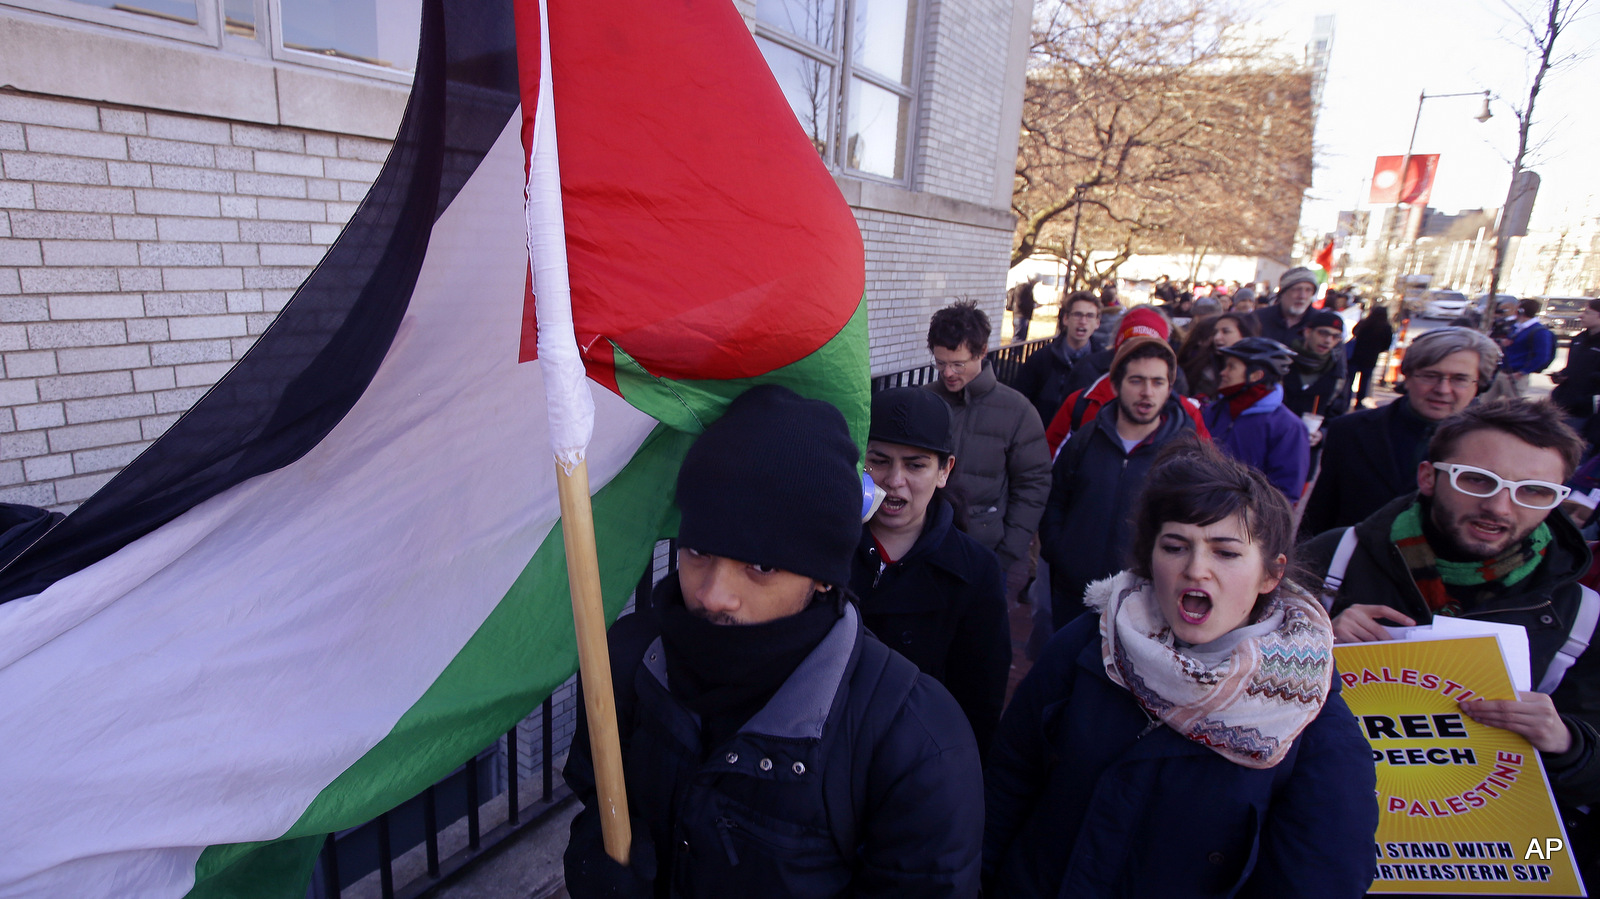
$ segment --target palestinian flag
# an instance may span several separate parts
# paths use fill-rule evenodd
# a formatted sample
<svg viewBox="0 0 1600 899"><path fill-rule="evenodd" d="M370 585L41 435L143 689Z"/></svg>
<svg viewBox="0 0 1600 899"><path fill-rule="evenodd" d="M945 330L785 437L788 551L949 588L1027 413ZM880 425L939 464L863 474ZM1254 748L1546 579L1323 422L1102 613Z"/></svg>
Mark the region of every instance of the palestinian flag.
<svg viewBox="0 0 1600 899"><path fill-rule="evenodd" d="M1326 284L1331 277L1331 271L1333 266L1334 246L1334 240L1330 237L1316 255L1314 260L1318 268L1314 274L1319 285Z"/></svg>
<svg viewBox="0 0 1600 899"><path fill-rule="evenodd" d="M323 834L359 824L422 791L526 715L576 667L549 426L530 283L547 284L553 264L570 286L570 326L594 411L587 453L607 610L614 616L646 567L653 543L676 528L671 499L676 468L692 436L753 381L776 381L836 403L863 436L868 394L862 246L851 214L786 103L740 17L726 0L549 3L425 0L415 87L393 151L373 189L334 246L252 350L164 436L76 511L0 569L0 897L301 896Z"/></svg>

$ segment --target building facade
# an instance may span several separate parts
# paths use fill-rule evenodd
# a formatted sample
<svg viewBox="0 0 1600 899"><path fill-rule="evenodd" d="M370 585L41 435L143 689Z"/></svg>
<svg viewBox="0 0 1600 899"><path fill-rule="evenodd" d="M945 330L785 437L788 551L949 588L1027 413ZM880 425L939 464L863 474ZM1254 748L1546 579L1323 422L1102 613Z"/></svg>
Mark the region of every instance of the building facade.
<svg viewBox="0 0 1600 899"><path fill-rule="evenodd" d="M136 5L100 0L7 0L0 7L0 500L70 511L155 439L249 349L339 233L379 171L406 102L422 0L148 0ZM736 0L785 90L855 212L865 240L872 368L875 374L923 364L927 316L955 297L977 298L999 323L1012 221L1009 209L1031 5L1021 0L903 0L899 4L840 0Z"/></svg>

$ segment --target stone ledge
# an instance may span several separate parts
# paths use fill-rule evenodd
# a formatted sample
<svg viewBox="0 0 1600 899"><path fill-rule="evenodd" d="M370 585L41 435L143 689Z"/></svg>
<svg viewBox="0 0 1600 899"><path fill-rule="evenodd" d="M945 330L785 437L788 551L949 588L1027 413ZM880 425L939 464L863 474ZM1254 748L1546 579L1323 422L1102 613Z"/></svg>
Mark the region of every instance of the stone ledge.
<svg viewBox="0 0 1600 899"><path fill-rule="evenodd" d="M0 13L0 86L37 94L267 125L292 127L393 140L410 90L406 85L226 54L216 49L73 23L57 23L25 17L8 10Z"/></svg>
<svg viewBox="0 0 1600 899"><path fill-rule="evenodd" d="M1000 231L1009 233L1015 230L1015 215L1008 209L998 209L924 192L919 192L835 173L834 180L851 208L891 213Z"/></svg>

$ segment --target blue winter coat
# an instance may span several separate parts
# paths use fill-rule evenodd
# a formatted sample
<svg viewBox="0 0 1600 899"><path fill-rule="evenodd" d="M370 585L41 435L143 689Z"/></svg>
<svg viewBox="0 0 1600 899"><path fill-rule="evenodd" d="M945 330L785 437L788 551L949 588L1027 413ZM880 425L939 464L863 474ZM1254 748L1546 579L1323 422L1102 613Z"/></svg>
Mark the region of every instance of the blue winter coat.
<svg viewBox="0 0 1600 899"><path fill-rule="evenodd" d="M1514 332L1509 344L1505 347L1502 366L1506 370L1513 373L1529 373L1543 371L1553 360L1556 350L1556 339L1553 333L1541 323L1535 320L1530 325Z"/></svg>
<svg viewBox="0 0 1600 899"><path fill-rule="evenodd" d="M1301 733L1286 758L1271 770L1245 768L1163 726L1153 728L1130 692L1110 681L1102 662L1098 616L1084 614L1058 633L1020 685L1004 715L986 767L986 821L983 866L986 895L1020 899L1035 897L1293 897L1307 899L1362 896L1373 877L1373 840L1378 814L1371 749L1338 692L1338 677L1319 716Z"/></svg>
<svg viewBox="0 0 1600 899"><path fill-rule="evenodd" d="M1203 417L1214 443L1234 458L1259 470L1293 502L1298 500L1304 490L1309 468L1309 436L1303 421L1283 405L1284 392L1280 384L1243 412L1238 421L1233 421L1226 398L1218 398L1206 406Z"/></svg>

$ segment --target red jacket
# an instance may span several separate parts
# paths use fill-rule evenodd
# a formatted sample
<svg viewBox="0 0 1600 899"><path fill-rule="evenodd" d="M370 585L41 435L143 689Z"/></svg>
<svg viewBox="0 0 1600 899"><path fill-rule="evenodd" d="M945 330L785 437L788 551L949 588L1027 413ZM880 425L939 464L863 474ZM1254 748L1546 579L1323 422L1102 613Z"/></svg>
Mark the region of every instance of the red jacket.
<svg viewBox="0 0 1600 899"><path fill-rule="evenodd" d="M1051 420L1046 431L1047 442L1052 458L1070 435L1073 428L1073 412L1081 396L1085 396L1085 390L1078 390L1068 396ZM1116 392L1109 379L1109 375L1102 375L1087 390L1084 412L1079 418L1079 422L1092 420L1103 406L1116 398ZM1199 404L1194 398L1180 397L1180 405L1193 421L1199 435L1204 439L1211 439L1202 417Z"/></svg>

